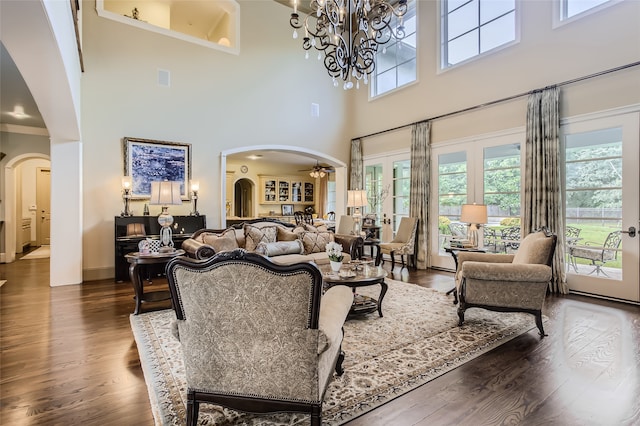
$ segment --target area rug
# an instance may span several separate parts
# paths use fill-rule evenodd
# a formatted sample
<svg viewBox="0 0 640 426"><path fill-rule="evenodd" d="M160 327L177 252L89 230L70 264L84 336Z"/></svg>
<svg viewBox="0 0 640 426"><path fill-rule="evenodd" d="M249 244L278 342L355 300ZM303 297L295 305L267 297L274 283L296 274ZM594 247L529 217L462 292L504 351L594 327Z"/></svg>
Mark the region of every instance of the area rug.
<svg viewBox="0 0 640 426"><path fill-rule="evenodd" d="M22 257L21 256L21 260L29 260L34 259L49 258L50 256L50 246L48 245L44 245L42 246Z"/></svg>
<svg viewBox="0 0 640 426"><path fill-rule="evenodd" d="M340 425L381 405L439 376L535 327L533 316L519 313L497 313L479 309L468 309L463 327L457 327L458 317L451 298L435 290L388 279L389 288L382 305L384 317L379 317L377 312L346 321L344 328L345 373L341 377L334 376L325 396L323 407L323 424ZM130 316L130 321L139 352L156 425L185 425L186 386L180 345L170 332L171 322L176 319L172 309ZM200 425L309 425L309 416L301 414L281 414L269 416L248 415L208 404L201 404L199 420ZM358 288L360 294L377 297L380 286Z"/></svg>

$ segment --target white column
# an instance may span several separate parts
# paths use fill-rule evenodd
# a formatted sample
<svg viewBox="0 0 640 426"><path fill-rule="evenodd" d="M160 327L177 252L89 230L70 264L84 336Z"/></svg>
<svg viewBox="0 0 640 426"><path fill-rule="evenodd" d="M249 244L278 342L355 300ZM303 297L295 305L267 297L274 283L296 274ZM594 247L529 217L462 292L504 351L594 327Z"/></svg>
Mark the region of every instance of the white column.
<svg viewBox="0 0 640 426"><path fill-rule="evenodd" d="M82 283L83 245L82 233L83 229L82 188L82 145L80 141L56 141L52 139L51 144L51 247L50 270L50 286L56 286Z"/></svg>

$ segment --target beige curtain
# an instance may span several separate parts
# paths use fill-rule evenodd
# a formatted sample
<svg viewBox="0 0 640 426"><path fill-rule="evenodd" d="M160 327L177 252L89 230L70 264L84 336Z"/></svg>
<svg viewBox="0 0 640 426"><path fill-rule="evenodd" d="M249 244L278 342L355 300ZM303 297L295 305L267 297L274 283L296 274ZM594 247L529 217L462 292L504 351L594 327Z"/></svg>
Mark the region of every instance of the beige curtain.
<svg viewBox="0 0 640 426"><path fill-rule="evenodd" d="M328 174L327 174L316 181L319 182L318 190L316 193L318 198L316 202L317 209L317 213L319 218L323 218L327 212L328 194Z"/></svg>
<svg viewBox="0 0 640 426"><path fill-rule="evenodd" d="M349 189L355 190L356 189L364 189L365 182L364 181L364 172L362 148L362 142L360 138L351 140L350 176L349 183Z"/></svg>
<svg viewBox="0 0 640 426"><path fill-rule="evenodd" d="M553 266L554 277L551 286L551 292L564 294L568 293L565 268L565 242L563 198L560 171L560 144L559 131L560 127L559 112L559 91L557 87L551 87L530 93L528 101L526 133L525 192L522 232L526 235L534 230L544 226L558 235L558 244L556 248Z"/></svg>
<svg viewBox="0 0 640 426"><path fill-rule="evenodd" d="M414 124L412 130L411 153L410 206L409 212L411 217L418 217L416 259L417 269L426 269L428 266L429 252L428 223L429 197L430 189L429 185L430 167L430 135L431 121Z"/></svg>

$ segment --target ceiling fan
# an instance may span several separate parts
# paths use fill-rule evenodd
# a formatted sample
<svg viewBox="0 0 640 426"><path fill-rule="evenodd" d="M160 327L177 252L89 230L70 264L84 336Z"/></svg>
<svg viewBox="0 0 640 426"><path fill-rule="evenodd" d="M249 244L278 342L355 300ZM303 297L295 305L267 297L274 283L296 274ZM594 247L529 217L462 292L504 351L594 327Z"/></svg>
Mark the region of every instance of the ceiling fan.
<svg viewBox="0 0 640 426"><path fill-rule="evenodd" d="M331 173L335 171L333 167L328 165L320 165L317 161L315 166L314 166L310 169L298 170L301 171L308 171L311 177L317 178L320 177L324 177L326 173Z"/></svg>

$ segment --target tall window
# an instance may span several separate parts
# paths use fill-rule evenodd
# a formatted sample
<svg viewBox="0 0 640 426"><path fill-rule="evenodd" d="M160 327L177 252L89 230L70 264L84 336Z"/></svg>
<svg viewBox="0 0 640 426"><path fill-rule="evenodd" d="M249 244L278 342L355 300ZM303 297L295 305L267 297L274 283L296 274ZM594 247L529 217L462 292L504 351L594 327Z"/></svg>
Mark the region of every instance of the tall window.
<svg viewBox="0 0 640 426"><path fill-rule="evenodd" d="M416 0L409 0L407 3L408 8L402 23L405 29L405 37L399 42L393 39L379 50L376 56L376 64L371 83L371 96L374 97L403 86L416 80L416 26L417 22L416 11ZM392 28L396 27L400 24L395 16L391 23Z"/></svg>
<svg viewBox="0 0 640 426"><path fill-rule="evenodd" d="M441 68L444 69L512 42L516 41L516 0L441 0L442 20L441 29L442 51Z"/></svg>
<svg viewBox="0 0 640 426"><path fill-rule="evenodd" d="M560 10L560 20L566 20L602 5L606 3L612 3L617 2L610 0L559 0Z"/></svg>
<svg viewBox="0 0 640 426"><path fill-rule="evenodd" d="M401 217L409 217L410 199L410 160L403 160L393 162L393 218L393 229L397 231Z"/></svg>
<svg viewBox="0 0 640 426"><path fill-rule="evenodd" d="M506 218L514 222L519 222L521 210L521 166L520 143L484 148L484 201L488 209L488 219L490 224L498 224Z"/></svg>
<svg viewBox="0 0 640 426"><path fill-rule="evenodd" d="M376 213L379 223L385 216L390 219L394 230L399 226L400 218L404 216L409 216L410 200L410 153L397 153L399 154L386 155L375 158L364 159L365 171L365 183L369 204L363 212L368 213Z"/></svg>

